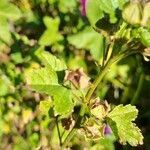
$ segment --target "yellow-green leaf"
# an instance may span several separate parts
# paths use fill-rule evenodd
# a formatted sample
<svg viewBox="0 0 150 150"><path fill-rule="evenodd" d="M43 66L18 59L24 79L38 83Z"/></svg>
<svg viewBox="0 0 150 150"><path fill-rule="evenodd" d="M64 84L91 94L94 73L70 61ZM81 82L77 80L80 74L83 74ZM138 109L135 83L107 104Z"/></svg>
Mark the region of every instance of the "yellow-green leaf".
<svg viewBox="0 0 150 150"><path fill-rule="evenodd" d="M136 117L137 117L138 111L135 106L131 106L133 105L129 105L131 104L125 106L121 105L116 106L108 115L108 122L110 126L116 137L119 137L120 143L125 144L128 142L131 146L137 146L139 144L143 144L143 137L140 130L133 121L135 121Z"/></svg>

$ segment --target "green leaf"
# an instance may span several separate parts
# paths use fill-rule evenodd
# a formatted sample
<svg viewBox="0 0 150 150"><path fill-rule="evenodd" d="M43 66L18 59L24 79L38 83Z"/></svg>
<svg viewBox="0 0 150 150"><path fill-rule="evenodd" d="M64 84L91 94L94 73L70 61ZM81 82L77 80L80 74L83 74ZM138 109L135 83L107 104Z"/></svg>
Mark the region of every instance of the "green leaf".
<svg viewBox="0 0 150 150"><path fill-rule="evenodd" d="M108 1L104 0L88 0L87 3L86 10L87 16L90 22L94 27L96 23L96 22L104 17L104 12L108 14L109 14L111 24L112 23L116 23L117 19L116 14L116 10L117 8L122 9L123 7L129 0L106 0Z"/></svg>
<svg viewBox="0 0 150 150"><path fill-rule="evenodd" d="M13 4L5 0L1 0L0 5L0 18L3 17L8 18L6 19L16 20L20 18L21 17L21 13L17 6L16 6Z"/></svg>
<svg viewBox="0 0 150 150"><path fill-rule="evenodd" d="M73 12L74 11L77 4L76 0L59 0L59 2L58 6L60 11L64 13L71 12Z"/></svg>
<svg viewBox="0 0 150 150"><path fill-rule="evenodd" d="M27 80L28 84L33 85L58 85L58 81L56 72L50 69L45 67L46 68L32 69L27 72L28 79L27 77Z"/></svg>
<svg viewBox="0 0 150 150"><path fill-rule="evenodd" d="M122 7L130 0L118 0L118 4L120 9L124 8Z"/></svg>
<svg viewBox="0 0 150 150"><path fill-rule="evenodd" d="M105 11L104 12L109 14L110 20L111 23L115 23L117 20L115 13L115 11L118 6L118 2L115 0L106 0L108 1L104 0L99 0L100 2L100 6L101 10Z"/></svg>
<svg viewBox="0 0 150 150"><path fill-rule="evenodd" d="M143 137L139 128L132 122L136 119L138 112L138 111L135 106L133 106L129 104L125 106L121 105L116 106L108 115L109 120L108 121L109 124L113 131L115 135L115 136L119 136L120 141L122 144L126 144L127 142L131 145L133 146L137 146L139 144L143 144Z"/></svg>
<svg viewBox="0 0 150 150"><path fill-rule="evenodd" d="M68 114L72 112L73 108L72 96L71 91L66 88L62 87L58 87L60 88L57 88L54 95L53 94L54 102L54 110L56 115L64 115Z"/></svg>
<svg viewBox="0 0 150 150"><path fill-rule="evenodd" d="M89 0L87 1L86 12L87 16L91 24L91 25L95 26L96 22L104 16L103 13L103 12L100 8L100 4L101 4L99 0L93 0L95 1L91 0Z"/></svg>
<svg viewBox="0 0 150 150"><path fill-rule="evenodd" d="M54 18L54 19L47 16L46 15L43 19L43 21L45 25L47 28L48 29L52 30L56 32L57 32L59 28L60 20L58 17Z"/></svg>
<svg viewBox="0 0 150 150"><path fill-rule="evenodd" d="M44 101L40 101L39 108L40 112L45 115L48 115L48 113L50 109L50 108L52 105L52 101L50 100L42 100Z"/></svg>
<svg viewBox="0 0 150 150"><path fill-rule="evenodd" d="M49 67L56 71L59 71L67 69L67 68L63 60L58 59L57 57L53 55L49 52L45 51L41 49L40 49L36 51L36 55L43 63L46 67Z"/></svg>
<svg viewBox="0 0 150 150"><path fill-rule="evenodd" d="M4 42L8 44L9 42L10 44L11 38L11 34L9 30L9 25L7 19L5 17L1 17L0 20L0 41L1 39L3 43Z"/></svg>
<svg viewBox="0 0 150 150"><path fill-rule="evenodd" d="M147 47L150 47L150 31L146 29L142 28L140 28L139 31L140 39L143 45Z"/></svg>
<svg viewBox="0 0 150 150"><path fill-rule="evenodd" d="M4 96L9 93L8 85L6 84L4 80L0 78L0 87L1 91L0 92L0 96Z"/></svg>
<svg viewBox="0 0 150 150"><path fill-rule="evenodd" d="M38 92L42 92L50 95L54 93L57 88L57 87L61 86L58 84L58 80L56 72L48 68L41 68L39 69L32 69L28 71L25 73L27 82L27 84L31 86L32 88Z"/></svg>
<svg viewBox="0 0 150 150"><path fill-rule="evenodd" d="M115 143L115 137L113 135L109 135L109 136L104 137L106 138L101 138L98 143L97 142L94 146L90 146L89 150L115 150L114 141Z"/></svg>
<svg viewBox="0 0 150 150"><path fill-rule="evenodd" d="M101 35L93 30L92 28L88 27L86 28L82 31L76 34L69 36L68 39L69 43L75 46L76 48L81 49L85 49L90 50L91 53L94 59L97 59L95 60L100 61L102 58L104 49L103 44L104 46L103 42L103 38L102 35Z"/></svg>
<svg viewBox="0 0 150 150"><path fill-rule="evenodd" d="M54 19L47 16L43 19L45 25L47 28L40 38L39 40L39 44L45 46L45 45L47 46L52 45L63 39L63 37L59 32L59 26L60 22L59 18L56 18Z"/></svg>
<svg viewBox="0 0 150 150"><path fill-rule="evenodd" d="M21 52L16 52L11 54L11 58L14 62L16 64L22 63L23 62L23 58Z"/></svg>
<svg viewBox="0 0 150 150"><path fill-rule="evenodd" d="M54 101L54 109L56 114L59 115L63 115L67 114L71 112L73 108L73 104L71 96L71 91L64 87L58 84L58 80L57 77L56 72L47 68L42 68L40 69L32 69L25 73L27 77L26 77L28 85L29 85L35 90L38 92L41 92L49 95L53 97Z"/></svg>

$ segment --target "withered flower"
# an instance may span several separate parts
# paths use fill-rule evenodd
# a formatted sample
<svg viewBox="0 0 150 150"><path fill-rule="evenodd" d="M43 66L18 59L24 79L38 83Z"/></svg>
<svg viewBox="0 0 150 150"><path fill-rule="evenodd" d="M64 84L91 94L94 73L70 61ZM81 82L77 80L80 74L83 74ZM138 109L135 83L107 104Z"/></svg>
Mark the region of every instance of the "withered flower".
<svg viewBox="0 0 150 150"><path fill-rule="evenodd" d="M150 61L150 57L149 59L150 55L150 47L147 48L146 47L142 53L144 57L144 58L146 61Z"/></svg>
<svg viewBox="0 0 150 150"><path fill-rule="evenodd" d="M83 89L87 87L88 87L90 78L84 73L82 68L76 70L75 71L67 70L65 74L65 78L66 82L68 79L75 87L79 87L79 88Z"/></svg>
<svg viewBox="0 0 150 150"><path fill-rule="evenodd" d="M71 129L74 125L75 123L74 119L72 118L74 117L69 117L67 118L63 118L61 121L62 126L67 130Z"/></svg>
<svg viewBox="0 0 150 150"><path fill-rule="evenodd" d="M92 100L90 105L91 109L91 114L95 116L97 118L101 120L103 120L107 115L110 110L110 106L106 100L104 101L102 101L98 98L94 99L93 102Z"/></svg>
<svg viewBox="0 0 150 150"><path fill-rule="evenodd" d="M80 134L86 135L85 136L85 137L90 139L97 140L104 137L105 124L104 124L100 122L96 122L94 119L90 118L85 122L85 123L83 127L79 130Z"/></svg>

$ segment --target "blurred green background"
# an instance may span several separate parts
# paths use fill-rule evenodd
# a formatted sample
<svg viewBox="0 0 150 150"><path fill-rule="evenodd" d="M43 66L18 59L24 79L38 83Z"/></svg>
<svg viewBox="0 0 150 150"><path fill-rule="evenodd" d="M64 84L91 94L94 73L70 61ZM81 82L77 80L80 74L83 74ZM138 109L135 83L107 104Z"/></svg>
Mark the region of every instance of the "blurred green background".
<svg viewBox="0 0 150 150"><path fill-rule="evenodd" d="M38 68L40 63L35 54L36 50L41 46L45 48L45 50L64 60L69 68L72 69L82 68L91 77L92 81L99 72L99 68L96 62L100 62L103 55L102 51L103 47L103 39L101 35L91 29L90 25L86 17L81 15L81 7L78 0L0 0L0 150L30 150L39 149L43 150L58 149L58 138L53 118L45 114L48 110L40 105L40 101L51 99L46 95L42 95L31 91L29 87L27 86L24 73L29 69L34 68ZM89 143L82 137L76 137L71 144L73 150L87 148L87 149L96 150L102 149L100 145L104 146L106 150L120 149L150 150L150 66L150 62L145 62L142 56L138 55L129 57L114 65L113 66L98 89L98 94L102 99L106 99L109 103L116 104L126 104L130 103L136 105L139 110L139 115L136 121L137 124L141 129L144 136L144 145L132 149L130 146L123 146L116 142L113 145L113 140L101 141L98 146ZM45 111L44 115L40 110L44 109Z"/></svg>

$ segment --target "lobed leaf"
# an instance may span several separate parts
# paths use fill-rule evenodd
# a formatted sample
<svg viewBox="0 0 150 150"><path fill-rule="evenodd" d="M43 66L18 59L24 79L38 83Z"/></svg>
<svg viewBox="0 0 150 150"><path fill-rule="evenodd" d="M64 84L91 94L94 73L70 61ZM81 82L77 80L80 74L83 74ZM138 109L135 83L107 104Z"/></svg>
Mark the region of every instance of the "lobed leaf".
<svg viewBox="0 0 150 150"><path fill-rule="evenodd" d="M49 95L53 97L54 102L54 106L55 114L59 115L63 115L67 114L71 112L73 108L73 104L71 96L71 91L68 89L58 84L58 80L56 72L45 67L45 68L36 69L32 69L26 73L27 78L27 82L32 88L38 92L44 93Z"/></svg>
<svg viewBox="0 0 150 150"><path fill-rule="evenodd" d="M37 57L42 61L44 65L51 68L56 71L59 71L67 69L66 65L65 65L64 61L63 61L59 59L55 56L50 53L45 51L40 50L36 52Z"/></svg>
<svg viewBox="0 0 150 150"><path fill-rule="evenodd" d="M121 105L116 106L108 115L109 120L108 121L109 124L113 131L115 135L119 137L121 143L124 144L128 143L133 146L137 146L139 144L143 144L143 137L140 130L133 121L135 121L136 117L137 117L138 111L135 107L136 106L131 106L130 104L125 106Z"/></svg>

